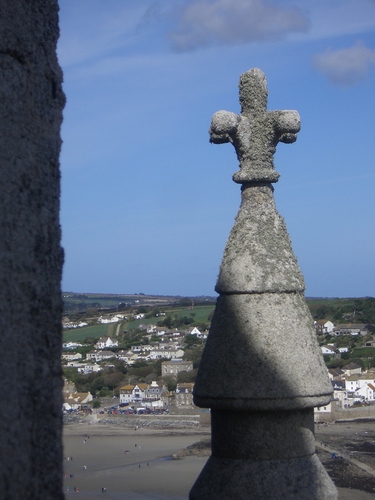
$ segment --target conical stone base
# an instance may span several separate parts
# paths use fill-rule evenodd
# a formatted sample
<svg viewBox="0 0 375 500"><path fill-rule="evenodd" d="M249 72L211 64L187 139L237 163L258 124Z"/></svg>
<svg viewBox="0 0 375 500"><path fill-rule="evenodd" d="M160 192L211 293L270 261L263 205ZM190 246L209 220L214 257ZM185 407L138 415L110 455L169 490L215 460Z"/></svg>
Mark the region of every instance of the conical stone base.
<svg viewBox="0 0 375 500"><path fill-rule="evenodd" d="M200 365L194 389L194 401L199 407L241 410L249 409L258 410L277 410L298 409L328 404L331 399L332 389L316 337L311 316L302 293L250 294L222 295L218 299L206 345Z"/></svg>
<svg viewBox="0 0 375 500"><path fill-rule="evenodd" d="M337 490L317 457L314 455L309 457L293 459L260 461L226 459L211 456L194 485L189 496L189 500L258 500L262 499L273 500L337 500Z"/></svg>
<svg viewBox="0 0 375 500"><path fill-rule="evenodd" d="M296 411L264 412L212 410L212 455L205 466L190 493L190 500L238 499L329 500L337 500L336 489L315 453L314 422L313 409Z"/></svg>

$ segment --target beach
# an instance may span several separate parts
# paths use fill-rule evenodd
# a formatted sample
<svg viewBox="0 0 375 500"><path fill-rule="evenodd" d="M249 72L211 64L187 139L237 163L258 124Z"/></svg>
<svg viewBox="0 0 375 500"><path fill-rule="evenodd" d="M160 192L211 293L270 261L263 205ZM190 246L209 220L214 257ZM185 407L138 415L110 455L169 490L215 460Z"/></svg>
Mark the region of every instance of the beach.
<svg viewBox="0 0 375 500"><path fill-rule="evenodd" d="M172 458L180 451L195 443L210 438L209 429L188 428L176 429L159 429L139 427L123 427L116 425L104 425L96 422L91 424L86 422L64 425L64 491L67 499L78 494L78 498L87 499L103 498L117 500L121 499L134 500L146 499L155 500L167 499L174 500L187 500L190 490L205 464L208 456L187 455L180 459ZM339 486L339 500L370 500L375 498L374 493ZM318 431L319 439L335 434L335 429L345 429L347 436L358 431L352 423L350 426L332 426ZM330 451L327 449L318 453L324 461L329 461ZM369 426L365 425L367 430L362 432L368 432ZM336 441L336 448L340 444Z"/></svg>
<svg viewBox="0 0 375 500"><path fill-rule="evenodd" d="M116 499L169 499L178 500L187 499L191 488L207 460L207 457L187 457L182 460L176 460L171 457L182 449L198 441L209 434L187 431L175 432L146 429L131 430L122 428L104 427L99 425L74 424L64 427L64 491L67 498L78 493L80 498L89 499L99 498ZM102 492L102 488L106 488L106 492Z"/></svg>

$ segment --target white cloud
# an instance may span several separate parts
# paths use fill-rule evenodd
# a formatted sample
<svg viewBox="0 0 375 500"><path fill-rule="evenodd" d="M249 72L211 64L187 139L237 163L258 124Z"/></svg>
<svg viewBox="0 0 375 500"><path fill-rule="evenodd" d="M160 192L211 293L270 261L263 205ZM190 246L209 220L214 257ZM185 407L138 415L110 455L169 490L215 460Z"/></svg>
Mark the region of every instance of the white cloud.
<svg viewBox="0 0 375 500"><path fill-rule="evenodd" d="M351 47L336 50L328 49L323 53L314 55L313 62L316 69L328 78L333 84L346 85L353 85L365 79L368 75L371 68L375 66L375 50L368 47L363 42L358 42Z"/></svg>
<svg viewBox="0 0 375 500"><path fill-rule="evenodd" d="M261 0L193 0L188 2L184 2L183 7L175 11L175 15L178 25L169 35L173 48L179 51L190 51L202 47L213 45L237 45L252 42L277 41L285 38L289 33L298 32L307 32L309 28L309 19L303 10L296 7L282 7L275 4Z"/></svg>

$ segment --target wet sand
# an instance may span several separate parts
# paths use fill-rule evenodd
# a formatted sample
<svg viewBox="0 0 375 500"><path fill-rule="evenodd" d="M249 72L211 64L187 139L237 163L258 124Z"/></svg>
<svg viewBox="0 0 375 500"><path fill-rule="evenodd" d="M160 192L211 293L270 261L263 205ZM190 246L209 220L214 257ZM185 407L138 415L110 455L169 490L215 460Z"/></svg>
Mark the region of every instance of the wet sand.
<svg viewBox="0 0 375 500"><path fill-rule="evenodd" d="M145 429L132 430L96 424L72 424L64 427L64 471L67 477L64 481L64 491L67 499L78 494L78 498L87 499L103 498L117 500L139 500L143 499L158 500L166 499L173 500L187 500L191 488L207 460L207 457L187 457L180 460L173 460L172 455L210 435L207 431L168 431ZM369 500L375 498L373 494L354 489L338 488L340 500ZM102 488L106 488L106 492L102 493Z"/></svg>
<svg viewBox="0 0 375 500"><path fill-rule="evenodd" d="M187 499L191 488L208 458L190 457L179 460L173 460L172 455L203 438L202 434L188 433L170 433L144 430L134 431L103 428L97 425L75 425L64 428L64 471L67 476L64 480L64 490L67 498L76 494L74 487L79 490L79 498L90 499L100 498L115 499L169 499L178 500ZM106 493L102 493L102 488L106 488ZM89 437L85 438L86 433Z"/></svg>

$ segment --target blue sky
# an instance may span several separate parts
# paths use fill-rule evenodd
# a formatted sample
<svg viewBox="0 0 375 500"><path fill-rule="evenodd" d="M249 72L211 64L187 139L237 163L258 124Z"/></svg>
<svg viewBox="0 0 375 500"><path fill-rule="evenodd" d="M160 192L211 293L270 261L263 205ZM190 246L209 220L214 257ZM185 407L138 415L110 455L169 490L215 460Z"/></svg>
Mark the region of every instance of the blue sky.
<svg viewBox="0 0 375 500"><path fill-rule="evenodd" d="M240 187L230 178L239 167L233 146L209 144L208 130L213 113L222 109L239 113L238 84L240 74L256 66L266 73L269 90L268 109L295 109L300 113L302 126L296 144L278 144L274 165L282 177L274 186L276 205L286 223L306 284L306 296L338 297L374 296L375 216L375 137L375 0L293 0L184 0L169 2L162 0L60 0L60 37L57 54L64 73L64 90L67 98L62 129L61 169L62 173L61 222L65 262L62 286L64 291L84 292L195 295L215 295L214 288L225 244L240 204Z"/></svg>

